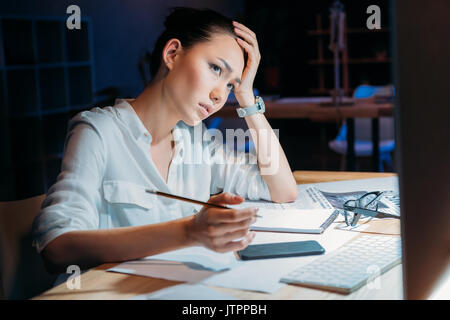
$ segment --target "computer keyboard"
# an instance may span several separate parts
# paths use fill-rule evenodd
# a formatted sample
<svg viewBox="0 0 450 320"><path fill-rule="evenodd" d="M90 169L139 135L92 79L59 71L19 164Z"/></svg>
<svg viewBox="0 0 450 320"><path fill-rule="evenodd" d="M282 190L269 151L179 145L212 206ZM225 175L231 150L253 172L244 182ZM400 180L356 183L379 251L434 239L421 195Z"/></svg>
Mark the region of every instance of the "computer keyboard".
<svg viewBox="0 0 450 320"><path fill-rule="evenodd" d="M305 191L307 195L313 204L314 209L315 208L328 209L333 209L333 207L327 199L320 190L319 190L315 187L308 187Z"/></svg>
<svg viewBox="0 0 450 320"><path fill-rule="evenodd" d="M318 258L312 262L293 271L280 279L280 282L296 284L303 286L334 291L347 294L353 292L395 266L401 262L401 241L399 236L362 235L347 243L336 251L330 254Z"/></svg>

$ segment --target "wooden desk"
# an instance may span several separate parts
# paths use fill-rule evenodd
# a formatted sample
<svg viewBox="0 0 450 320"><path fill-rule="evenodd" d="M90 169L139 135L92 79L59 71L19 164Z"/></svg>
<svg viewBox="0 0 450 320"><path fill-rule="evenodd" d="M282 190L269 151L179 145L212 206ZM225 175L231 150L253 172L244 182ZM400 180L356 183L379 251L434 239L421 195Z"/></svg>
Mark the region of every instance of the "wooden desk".
<svg viewBox="0 0 450 320"><path fill-rule="evenodd" d="M118 264L113 263L99 266L81 275L81 290L69 290L65 283L53 288L34 298L35 299L53 299L57 300L72 299L127 299L134 296L159 290L181 282L108 272L104 271ZM372 289L365 286L350 295L343 295L320 290L310 289L292 285L287 285L273 294L268 294L218 287L214 287L219 291L241 299L279 299L283 300L292 299L402 299L403 295L402 276L402 267L398 265L380 277L380 289ZM343 180L383 177L394 174L334 172L320 172L294 171L298 184L307 183Z"/></svg>
<svg viewBox="0 0 450 320"><path fill-rule="evenodd" d="M336 122L345 120L347 124L347 170L352 172L355 168L355 156L354 143L355 139L354 126L354 118L372 118L372 138L373 146L379 146L379 116L393 116L393 103L377 103L373 98L369 99L361 99L345 98L342 102L353 104L348 106L342 106L338 108L333 106L324 107L323 103L331 103L331 98L328 97L316 98L289 98L265 102L266 107L265 116L269 119L309 119L313 121L330 122ZM227 105L214 115L224 118L232 118L236 117L235 106ZM379 157L379 148L374 148L372 159L374 171L378 171Z"/></svg>

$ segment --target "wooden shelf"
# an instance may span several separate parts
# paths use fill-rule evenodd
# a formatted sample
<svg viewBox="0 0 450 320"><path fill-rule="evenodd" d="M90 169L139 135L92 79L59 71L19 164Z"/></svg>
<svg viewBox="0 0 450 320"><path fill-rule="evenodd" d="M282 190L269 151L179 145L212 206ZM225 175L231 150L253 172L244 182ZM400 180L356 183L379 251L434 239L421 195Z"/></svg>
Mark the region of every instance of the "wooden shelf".
<svg viewBox="0 0 450 320"><path fill-rule="evenodd" d="M389 58L377 59L379 58L351 58L353 59L348 59L347 62L349 64L372 64L383 63L383 64L387 63L391 63L391 59ZM333 65L334 61L330 59L322 60L312 60L308 61L308 64L313 65ZM344 63L343 59L342 58L339 62Z"/></svg>
<svg viewBox="0 0 450 320"><path fill-rule="evenodd" d="M350 96L354 92L355 88L364 83L375 85L385 85L391 82L390 78L391 76L390 68L392 61L392 54L389 49L389 33L392 29L388 28L370 30L366 28L346 28L346 23L344 20L344 33L343 37L344 47L340 55L340 86L346 96ZM333 54L329 49L329 43L330 29L325 27L322 22L322 14L316 14L316 29L307 31L307 35L311 37L312 42L318 46L312 52L311 59L307 61L307 64L314 67L309 69L314 83L308 90L309 94L330 95L334 89L334 76L334 63Z"/></svg>
<svg viewBox="0 0 450 320"><path fill-rule="evenodd" d="M31 70L48 68L63 67L72 67L85 66L89 66L91 65L91 61L76 61L72 62L55 62L51 63L29 64L16 64L12 65L0 66L1 70Z"/></svg>
<svg viewBox="0 0 450 320"><path fill-rule="evenodd" d="M373 30L362 28L347 28L346 30L347 34L356 34L377 33L387 33L391 31L389 28L379 29L373 29ZM330 30L328 29L321 29L319 30L311 30L307 31L307 34L313 36L321 36L325 35L329 36L330 34Z"/></svg>
<svg viewBox="0 0 450 320"><path fill-rule="evenodd" d="M335 89L333 88L309 88L309 92L312 94L317 95L331 95L331 92ZM356 88L348 88L347 92L345 93L348 95L352 93L355 89Z"/></svg>
<svg viewBox="0 0 450 320"><path fill-rule="evenodd" d="M60 169L63 148L67 131L68 121L78 112L91 108L95 102L94 65L92 50L92 23L89 17L81 18L82 30L68 30L65 23L68 16L50 17L0 15L0 112L2 119L7 125L1 134L6 138L0 140L3 153L1 164L2 175L6 177L8 172L11 173L6 184L13 190L6 193L1 190L0 196L2 200L13 200L30 197L45 192L55 181Z"/></svg>

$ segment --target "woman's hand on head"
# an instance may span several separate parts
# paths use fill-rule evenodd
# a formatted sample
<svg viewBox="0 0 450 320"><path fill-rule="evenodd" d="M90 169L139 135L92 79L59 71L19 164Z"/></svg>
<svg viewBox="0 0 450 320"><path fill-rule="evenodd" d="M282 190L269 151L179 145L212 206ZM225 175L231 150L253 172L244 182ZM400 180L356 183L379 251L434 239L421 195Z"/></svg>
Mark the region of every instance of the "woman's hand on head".
<svg viewBox="0 0 450 320"><path fill-rule="evenodd" d="M245 64L241 80L241 84L235 87L234 92L236 98L241 107L246 107L255 104L255 98L253 92L253 85L261 57L255 33L245 26L233 20L233 24L237 35L244 39L237 38L236 40L241 47L247 52L248 57L246 65Z"/></svg>
<svg viewBox="0 0 450 320"><path fill-rule="evenodd" d="M187 228L187 236L196 243L204 246L216 252L225 252L241 250L248 246L255 236L254 232L249 231L250 225L256 221L256 214L257 210L254 208L248 208L239 210L235 209L225 209L209 207L204 207L201 211L194 216ZM234 205L243 202L244 198L227 193L211 196L208 202L216 204L225 205L229 204Z"/></svg>

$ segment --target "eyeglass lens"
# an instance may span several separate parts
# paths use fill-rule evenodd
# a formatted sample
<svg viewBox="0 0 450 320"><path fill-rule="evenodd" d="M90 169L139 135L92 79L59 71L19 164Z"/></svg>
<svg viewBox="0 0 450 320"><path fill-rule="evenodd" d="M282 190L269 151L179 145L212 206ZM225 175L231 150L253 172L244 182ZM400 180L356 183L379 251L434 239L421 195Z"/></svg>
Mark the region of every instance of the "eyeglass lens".
<svg viewBox="0 0 450 320"><path fill-rule="evenodd" d="M348 226L354 226L356 223L355 219L356 213L355 213L351 211L345 210L344 213L345 221Z"/></svg>
<svg viewBox="0 0 450 320"><path fill-rule="evenodd" d="M363 208L367 207L368 205L372 207L375 203L376 205L376 201L374 201L378 196L378 194L372 193L373 194L368 194L359 199L359 206Z"/></svg>

